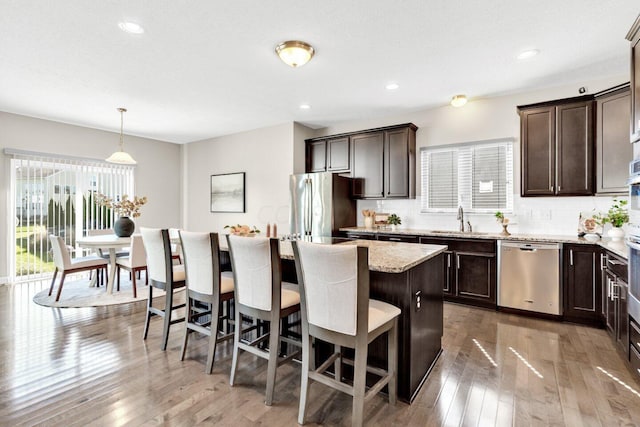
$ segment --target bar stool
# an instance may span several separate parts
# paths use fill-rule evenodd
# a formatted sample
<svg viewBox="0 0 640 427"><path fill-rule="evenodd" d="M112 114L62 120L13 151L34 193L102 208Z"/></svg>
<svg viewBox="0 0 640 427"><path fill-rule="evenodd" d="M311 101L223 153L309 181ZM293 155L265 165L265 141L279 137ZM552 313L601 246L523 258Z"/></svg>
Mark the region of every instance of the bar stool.
<svg viewBox="0 0 640 427"><path fill-rule="evenodd" d="M396 404L396 380L398 328L397 323L401 310L390 304L369 298L368 248L349 245L324 245L292 241L300 292L302 323L302 374L298 423L304 424L310 380L316 381L353 396L352 425L362 426L364 418L364 404L387 384L390 404ZM368 343L388 331L388 362L386 371L367 365ZM341 371L341 346L355 349L353 386L342 382ZM334 353L315 370L311 359L315 357L312 346L312 337L334 344ZM365 394L367 371L381 377ZM335 370L332 378L324 373L333 363Z"/></svg>
<svg viewBox="0 0 640 427"><path fill-rule="evenodd" d="M300 310L300 295L295 284L282 282L280 253L278 238L244 237L227 235L227 239L231 260L235 286L235 308L236 318L232 364L229 384L233 387L237 368L239 351L243 350L268 360L266 392L265 393L265 405L271 406L273 398L277 366L291 359L300 353L299 350L284 357L278 357L280 341L299 346L300 342L281 336L280 320ZM241 341L240 337L244 333L254 330L256 325L243 330L242 315L270 322L270 331L249 342ZM269 351L261 350L257 345L268 339Z"/></svg>
<svg viewBox="0 0 640 427"><path fill-rule="evenodd" d="M231 300L234 295L234 287L233 274L229 272L221 272L220 263L219 238L217 233L204 233L179 231L186 276L187 299L186 314L187 318L181 356L181 360L184 360L189 335L192 330L209 336L209 348L205 372L211 375L215 356L216 344L232 338L234 334L223 334L219 337L219 320L229 320L228 316L221 316L220 309L222 303ZM205 312L197 306L197 302L210 304L211 309ZM210 315L210 321L200 321L204 318L207 319Z"/></svg>
<svg viewBox="0 0 640 427"><path fill-rule="evenodd" d="M141 227L142 238L147 255L147 272L151 283L147 305L147 311L144 329L143 340L147 338L150 319L154 314L163 318L163 331L161 349L166 350L171 325L185 320L185 318L172 319L172 311L184 307L186 304L173 305L174 292L185 286L185 278L184 265L173 265L171 256L170 239L167 229L157 229ZM153 306L153 291L154 287L165 291L165 306L161 309Z"/></svg>

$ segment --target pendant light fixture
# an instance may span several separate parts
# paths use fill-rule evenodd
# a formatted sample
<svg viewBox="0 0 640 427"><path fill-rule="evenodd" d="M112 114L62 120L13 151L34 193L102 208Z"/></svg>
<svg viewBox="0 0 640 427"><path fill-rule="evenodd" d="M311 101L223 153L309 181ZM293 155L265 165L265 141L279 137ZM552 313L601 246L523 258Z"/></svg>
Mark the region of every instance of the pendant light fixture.
<svg viewBox="0 0 640 427"><path fill-rule="evenodd" d="M134 165L138 163L129 154L124 151L124 145L123 122L123 114L128 110L122 107L117 109L120 112L121 118L120 140L119 145L120 150L113 153L110 157L106 159L106 162L119 164Z"/></svg>
<svg viewBox="0 0 640 427"><path fill-rule="evenodd" d="M313 56L315 52L314 48L308 43L301 41L292 40L281 43L276 47L275 51L282 61L288 65L295 68L306 64Z"/></svg>

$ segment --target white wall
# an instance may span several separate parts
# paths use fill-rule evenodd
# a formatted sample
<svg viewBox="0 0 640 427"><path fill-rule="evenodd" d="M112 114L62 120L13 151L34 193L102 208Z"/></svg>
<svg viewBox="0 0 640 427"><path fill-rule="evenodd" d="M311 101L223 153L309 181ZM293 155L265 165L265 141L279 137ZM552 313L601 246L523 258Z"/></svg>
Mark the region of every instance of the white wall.
<svg viewBox="0 0 640 427"><path fill-rule="evenodd" d="M7 250L13 250L13 242L7 242L8 219L6 214L10 196L10 160L3 152L4 148L10 148L31 151L97 159L105 159L118 148L119 134L7 113L0 111L0 163L1 167L0 180L0 198L3 206L0 210L0 274L0 281L8 275ZM130 136L125 136L125 148L137 161L135 186L137 195L147 196L149 201L141 210L141 216L135 220L138 226L162 227L180 227L180 181L182 173L180 161L180 146L172 143Z"/></svg>
<svg viewBox="0 0 640 427"><path fill-rule="evenodd" d="M417 151L422 147L509 137L515 139L514 150L514 213L507 215L514 223L509 228L515 232L571 235L576 233L579 211L607 210L612 201L610 197L520 198L520 190L520 122L516 106L569 97L578 96L578 87L583 86L588 87L588 93L594 93L628 81L628 76L582 83L578 85L558 87L537 91L471 101L461 109L448 106L398 116L343 123L316 131L315 136L322 136L411 122L419 127L416 137ZM456 230L459 225L453 214L420 214L420 173L417 179L417 199L393 201L358 201L358 210L373 209L379 212L396 213L402 218L404 227L411 228ZM501 231L491 214L480 215L470 215L469 219L476 231ZM419 154L417 160L417 170L420 171ZM361 226L364 220L360 216L357 220Z"/></svg>
<svg viewBox="0 0 640 427"><path fill-rule="evenodd" d="M279 234L288 233L289 209L289 177L294 171L294 122L270 127L186 144L183 150L185 170L185 199L188 206L184 228L193 231L211 231L224 233L224 225L245 224L258 227L264 234L267 223L277 223ZM210 176L214 174L234 173L235 172L246 172L246 213L210 213Z"/></svg>

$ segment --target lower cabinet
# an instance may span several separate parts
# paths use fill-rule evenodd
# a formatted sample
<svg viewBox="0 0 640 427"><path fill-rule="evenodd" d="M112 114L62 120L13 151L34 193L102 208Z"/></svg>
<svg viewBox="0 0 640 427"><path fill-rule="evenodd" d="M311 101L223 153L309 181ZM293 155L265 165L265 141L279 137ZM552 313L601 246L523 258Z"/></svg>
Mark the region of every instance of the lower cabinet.
<svg viewBox="0 0 640 427"><path fill-rule="evenodd" d="M445 254L444 272L445 282L443 289L445 300L492 308L496 308L496 280L497 276L496 267L496 246L495 241L488 241L461 239L449 239L443 238L421 237L419 243L428 244L436 244L447 245L449 249Z"/></svg>
<svg viewBox="0 0 640 427"><path fill-rule="evenodd" d="M601 298L599 266L599 248L595 246L586 244L563 244L563 279L564 299L563 316L565 320L596 325L601 325Z"/></svg>
<svg viewBox="0 0 640 427"><path fill-rule="evenodd" d="M607 331L627 360L629 357L630 328L628 310L628 287L627 280L628 264L626 260L607 251L604 254L603 261L602 284L605 289L604 295L606 296L605 303L604 318Z"/></svg>

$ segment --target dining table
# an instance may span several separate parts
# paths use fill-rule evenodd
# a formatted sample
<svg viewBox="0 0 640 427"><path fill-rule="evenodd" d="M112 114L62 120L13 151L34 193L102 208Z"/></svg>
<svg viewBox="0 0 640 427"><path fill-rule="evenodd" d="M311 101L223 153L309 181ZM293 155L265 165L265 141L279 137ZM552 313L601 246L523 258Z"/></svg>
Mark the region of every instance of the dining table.
<svg viewBox="0 0 640 427"><path fill-rule="evenodd" d="M131 242L131 237L120 237L114 234L102 235L87 236L76 239L76 243L82 248L88 249L92 249L98 252L98 250L108 250L109 256L109 267L106 291L110 295L113 291L115 281L116 265L116 252L119 250L130 246ZM95 285L95 275L92 284Z"/></svg>

